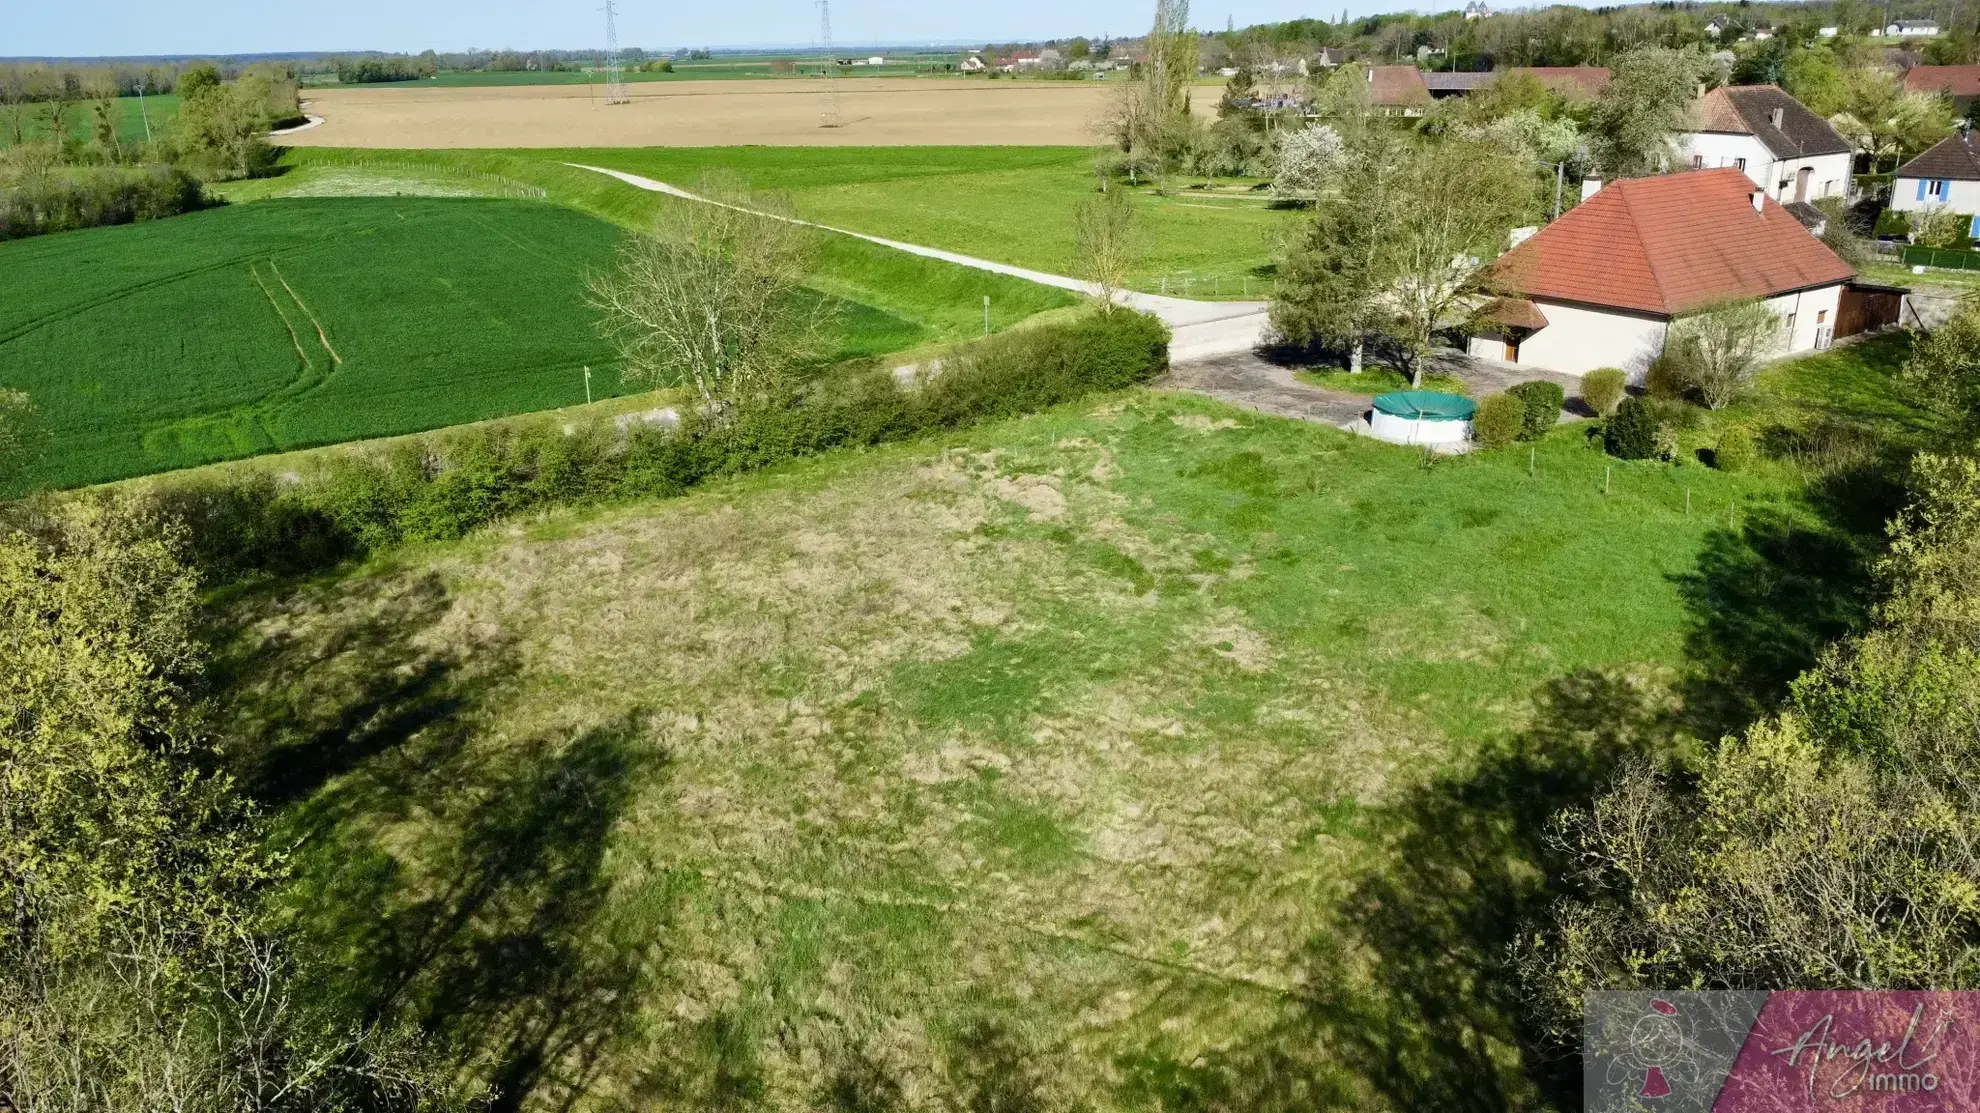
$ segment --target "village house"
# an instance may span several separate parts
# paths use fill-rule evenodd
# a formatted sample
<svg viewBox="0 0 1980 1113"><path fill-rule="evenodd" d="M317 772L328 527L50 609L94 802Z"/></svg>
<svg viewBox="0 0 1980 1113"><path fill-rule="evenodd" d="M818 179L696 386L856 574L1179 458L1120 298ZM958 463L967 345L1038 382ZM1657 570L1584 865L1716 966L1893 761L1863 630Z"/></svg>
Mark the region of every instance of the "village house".
<svg viewBox="0 0 1980 1113"><path fill-rule="evenodd" d="M1827 122L1775 85L1721 87L1707 92L1695 106L1693 129L1682 136L1686 163L1691 169L1736 168L1781 203L1804 202L1829 197L1844 197L1850 192L1852 151L1850 145Z"/></svg>
<svg viewBox="0 0 1980 1113"><path fill-rule="evenodd" d="M1969 231L1980 226L1980 155L1970 130L1963 128L1895 170L1890 209L1905 212L1919 212L1946 209L1976 217Z"/></svg>
<svg viewBox="0 0 1980 1113"><path fill-rule="evenodd" d="M1886 37L1901 37L1905 38L1932 37L1940 34L1940 26L1933 20L1901 20L1890 23L1883 29Z"/></svg>
<svg viewBox="0 0 1980 1113"><path fill-rule="evenodd" d="M1961 115L1966 114L1980 93L1980 65L1916 65L1906 71L1903 80L1906 90L1911 92L1944 95L1950 98Z"/></svg>
<svg viewBox="0 0 1980 1113"><path fill-rule="evenodd" d="M1489 323L1468 342L1471 355L1576 374L1604 367L1621 368L1638 382L1661 352L1671 320L1683 314L1733 299L1762 299L1782 321L1781 352L1827 348L1836 337L1868 327L1864 298L1845 296L1855 271L1738 169L1721 168L1617 181L1510 250L1492 266L1492 280L1503 295L1488 308Z"/></svg>
<svg viewBox="0 0 1980 1113"><path fill-rule="evenodd" d="M1594 98L1608 82L1610 71L1605 67L1580 66L1576 67L1517 67L1489 72L1419 71L1419 79L1432 99L1466 95L1486 86L1503 74L1522 74L1533 76L1544 85L1570 100L1585 100Z"/></svg>

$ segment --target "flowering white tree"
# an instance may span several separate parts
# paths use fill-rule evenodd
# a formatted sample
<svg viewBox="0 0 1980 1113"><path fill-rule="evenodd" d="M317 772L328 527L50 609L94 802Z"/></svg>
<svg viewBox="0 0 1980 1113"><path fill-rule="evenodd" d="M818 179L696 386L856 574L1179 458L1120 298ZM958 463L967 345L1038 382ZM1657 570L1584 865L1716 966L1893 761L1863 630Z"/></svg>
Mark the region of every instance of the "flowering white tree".
<svg viewBox="0 0 1980 1113"><path fill-rule="evenodd" d="M1274 194L1283 199L1316 200L1324 188L1339 177L1346 164L1345 146L1339 134L1331 127L1321 124L1287 135L1281 143L1273 186Z"/></svg>

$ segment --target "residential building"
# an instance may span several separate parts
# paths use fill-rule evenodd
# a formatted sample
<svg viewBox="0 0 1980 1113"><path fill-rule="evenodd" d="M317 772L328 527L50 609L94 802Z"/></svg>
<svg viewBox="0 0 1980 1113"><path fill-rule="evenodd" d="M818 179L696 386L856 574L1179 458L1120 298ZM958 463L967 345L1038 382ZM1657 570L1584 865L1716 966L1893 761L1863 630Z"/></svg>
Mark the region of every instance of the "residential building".
<svg viewBox="0 0 1980 1113"><path fill-rule="evenodd" d="M1418 71L1413 75L1399 73L1371 83L1371 100L1378 105L1391 108L1420 106L1416 85L1432 100L1472 93L1505 74L1527 74L1571 100L1593 99L1608 82L1610 71L1604 67L1582 66L1578 67L1517 67L1490 72ZM1382 70L1410 70L1416 67L1373 67ZM1376 99L1381 96L1397 97L1393 102Z"/></svg>
<svg viewBox="0 0 1980 1113"><path fill-rule="evenodd" d="M1424 77L1424 71L1413 65L1379 65L1369 67L1367 74L1369 85L1369 98L1371 105L1394 114L1419 117L1428 107L1432 98Z"/></svg>
<svg viewBox="0 0 1980 1113"><path fill-rule="evenodd" d="M1933 20L1899 20L1886 25L1883 30L1886 37L1895 37L1912 38L1937 36L1940 32L1940 26Z"/></svg>
<svg viewBox="0 0 1980 1113"><path fill-rule="evenodd" d="M1837 37L1840 29L1836 26L1823 26L1818 29L1818 35L1823 38L1830 39Z"/></svg>
<svg viewBox="0 0 1980 1113"><path fill-rule="evenodd" d="M1695 106L1693 129L1683 135L1684 158L1691 169L1735 168L1742 171L1776 201L1786 203L1846 196L1851 190L1852 148L1827 122L1776 85L1720 87L1705 94Z"/></svg>
<svg viewBox="0 0 1980 1113"><path fill-rule="evenodd" d="M1487 5L1477 0L1473 0L1463 9L1463 18L1467 20L1477 20L1491 17L1494 13Z"/></svg>
<svg viewBox="0 0 1980 1113"><path fill-rule="evenodd" d="M1720 38L1728 28L1728 21L1723 17L1714 17L1705 25L1704 34L1714 39Z"/></svg>
<svg viewBox="0 0 1980 1113"><path fill-rule="evenodd" d="M1971 131L1963 128L1895 170L1890 208L1911 213L1949 207L1954 212L1976 216L1975 226L1980 228L1980 145L1976 145Z"/></svg>
<svg viewBox="0 0 1980 1113"><path fill-rule="evenodd" d="M1905 71L1903 81L1907 91L1948 96L1963 116L1980 95L1980 65L1949 65L1939 66L1917 65Z"/></svg>
<svg viewBox="0 0 1980 1113"><path fill-rule="evenodd" d="M1846 289L1856 272L1739 170L1723 168L1617 181L1503 255L1492 267L1493 280L1504 295L1490 307L1496 324L1471 338L1470 354L1575 374L1616 366L1638 381L1661 353L1672 319L1728 299L1763 299L1782 321L1782 351L1802 351L1827 347L1835 337Z"/></svg>

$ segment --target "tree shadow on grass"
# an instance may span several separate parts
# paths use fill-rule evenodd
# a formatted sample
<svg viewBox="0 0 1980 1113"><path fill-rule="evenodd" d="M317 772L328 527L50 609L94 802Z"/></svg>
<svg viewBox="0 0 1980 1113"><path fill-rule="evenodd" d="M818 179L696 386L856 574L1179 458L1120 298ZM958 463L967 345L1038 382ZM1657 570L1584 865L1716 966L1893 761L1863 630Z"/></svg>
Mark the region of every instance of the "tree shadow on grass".
<svg viewBox="0 0 1980 1113"><path fill-rule="evenodd" d="M1547 836L1556 815L1591 799L1625 755L1668 753L1677 726L1671 700L1626 679L1586 671L1562 678L1543 690L1532 729L1483 756L1469 773L1434 781L1406 794L1383 813L1384 863L1357 886L1333 928L1312 938L1305 949L1302 987L1286 1005L1283 1021L1265 1037L1188 1065L1154 1056L1126 1065L1130 1090L1152 1107L1179 1110L1243 1110L1264 1113L1334 1107L1485 1112L1578 1106L1579 1067L1542 1036L1522 1002L1509 948L1561 897L1566 864Z"/></svg>
<svg viewBox="0 0 1980 1113"><path fill-rule="evenodd" d="M664 769L639 710L596 724L512 740L482 726L518 666L501 636L443 624L454 603L436 576L424 575L342 583L320 600L305 586L245 608L263 620L222 652L214 675L227 695L221 720L243 783L276 819L275 840L289 847L294 876L280 900L299 947L314 953L319 978L303 997L352 1023L416 1024L462 1077L490 1084L494 1109L567 1108L584 1096L633 1018L650 941L664 938L663 907L642 901L640 923L625 923L608 860L613 833L632 802Z"/></svg>
<svg viewBox="0 0 1980 1113"><path fill-rule="evenodd" d="M1675 579L1692 619L1686 642L1689 671L1685 692L1687 725L1701 737L1714 738L1738 731L1779 708L1795 678L1815 664L1824 648L1867 625L1877 594L1871 567L1884 544L1884 524L1899 511L1903 498L1896 464L1882 461L1834 473L1814 484L1810 497L1820 523L1797 522L1791 515L1770 509L1751 512L1733 528L1711 532L1693 570Z"/></svg>

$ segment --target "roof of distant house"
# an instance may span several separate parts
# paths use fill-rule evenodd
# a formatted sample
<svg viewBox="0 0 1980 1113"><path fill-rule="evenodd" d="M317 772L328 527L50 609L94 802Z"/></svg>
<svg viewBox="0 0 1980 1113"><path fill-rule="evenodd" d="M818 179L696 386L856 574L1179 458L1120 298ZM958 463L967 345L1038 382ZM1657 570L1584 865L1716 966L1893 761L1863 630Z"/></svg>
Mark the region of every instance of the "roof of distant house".
<svg viewBox="0 0 1980 1113"><path fill-rule="evenodd" d="M1770 85L1720 87L1707 93L1697 106L1698 131L1753 135L1777 158L1850 153L1851 147L1828 123L1779 87ZM1777 110L1782 121L1777 128L1772 121Z"/></svg>
<svg viewBox="0 0 1980 1113"><path fill-rule="evenodd" d="M1429 89L1425 82L1423 71L1413 65L1385 65L1370 67L1370 103L1380 106L1413 106L1427 103L1430 99Z"/></svg>
<svg viewBox="0 0 1980 1113"><path fill-rule="evenodd" d="M1980 180L1980 149L1977 149L1971 132L1961 129L1894 171L1896 177L1962 180Z"/></svg>
<svg viewBox="0 0 1980 1113"><path fill-rule="evenodd" d="M1593 97L1599 94L1609 83L1611 72L1608 67L1594 66L1564 66L1560 67L1517 67L1508 72L1531 74L1549 87L1567 95L1581 95Z"/></svg>
<svg viewBox="0 0 1980 1113"><path fill-rule="evenodd" d="M1510 293L1669 316L1728 299L1765 297L1847 281L1856 273L1779 204L1765 197L1740 169L1720 168L1614 182L1500 258L1492 268L1497 284Z"/></svg>
<svg viewBox="0 0 1980 1113"><path fill-rule="evenodd" d="M1941 93L1958 97L1980 96L1980 65L1949 65L1937 66L1917 65L1905 72L1904 83L1908 91L1927 93Z"/></svg>
<svg viewBox="0 0 1980 1113"><path fill-rule="evenodd" d="M1411 66L1373 66L1376 75L1370 97L1376 104L1415 104L1422 98L1414 89L1420 83L1425 93L1469 93L1484 87L1499 77L1510 74L1529 74L1549 88L1569 97L1592 97L1599 93L1609 80L1610 72L1606 67L1518 67L1493 71L1423 71ZM1412 71L1389 74L1380 71ZM1396 98L1385 101L1384 96Z"/></svg>

